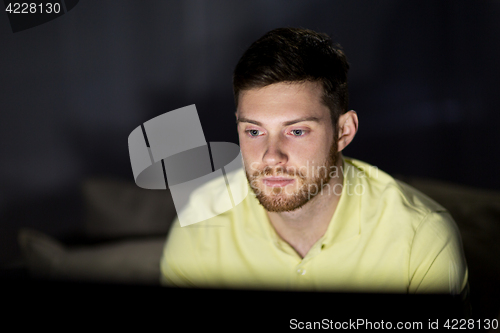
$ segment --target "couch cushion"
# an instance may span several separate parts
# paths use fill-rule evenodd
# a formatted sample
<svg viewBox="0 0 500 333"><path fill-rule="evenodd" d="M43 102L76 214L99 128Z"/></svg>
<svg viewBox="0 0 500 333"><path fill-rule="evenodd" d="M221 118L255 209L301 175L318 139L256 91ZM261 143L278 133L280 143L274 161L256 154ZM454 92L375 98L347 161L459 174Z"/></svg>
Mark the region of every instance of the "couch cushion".
<svg viewBox="0 0 500 333"><path fill-rule="evenodd" d="M83 193L85 209L84 231L88 237L100 239L106 239L132 236L163 235L167 233L176 213L172 198L169 190L154 190L142 189L132 182L107 179L89 179L83 183Z"/></svg>
<svg viewBox="0 0 500 333"><path fill-rule="evenodd" d="M142 239L137 239L125 241L111 242L104 244L73 248L67 248L54 239L40 232L29 229L22 229L19 233L19 242L23 256L30 272L37 277L99 282L125 283L158 285L160 274L159 264L165 238L165 236Z"/></svg>

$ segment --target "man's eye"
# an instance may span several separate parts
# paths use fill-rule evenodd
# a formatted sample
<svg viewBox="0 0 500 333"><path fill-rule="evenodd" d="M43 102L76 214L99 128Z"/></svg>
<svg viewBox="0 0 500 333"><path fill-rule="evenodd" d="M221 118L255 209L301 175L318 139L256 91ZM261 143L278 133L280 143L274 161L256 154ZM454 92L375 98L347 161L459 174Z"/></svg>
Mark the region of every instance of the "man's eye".
<svg viewBox="0 0 500 333"><path fill-rule="evenodd" d="M294 130L292 130L291 133L295 136L300 136L304 135L305 131L304 130L296 129Z"/></svg>
<svg viewBox="0 0 500 333"><path fill-rule="evenodd" d="M247 130L247 132L248 132L250 136L255 137L259 136L260 135L260 131L258 130L252 129L254 130Z"/></svg>

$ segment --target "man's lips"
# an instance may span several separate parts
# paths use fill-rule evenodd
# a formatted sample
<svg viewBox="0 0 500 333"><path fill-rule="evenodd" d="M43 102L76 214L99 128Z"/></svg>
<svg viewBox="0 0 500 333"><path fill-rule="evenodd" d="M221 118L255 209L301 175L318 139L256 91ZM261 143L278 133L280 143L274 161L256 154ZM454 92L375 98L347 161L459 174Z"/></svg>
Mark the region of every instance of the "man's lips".
<svg viewBox="0 0 500 333"><path fill-rule="evenodd" d="M263 178L263 181L264 185L271 187L283 187L287 185L292 184L295 180L294 178L278 177L265 177L267 178Z"/></svg>

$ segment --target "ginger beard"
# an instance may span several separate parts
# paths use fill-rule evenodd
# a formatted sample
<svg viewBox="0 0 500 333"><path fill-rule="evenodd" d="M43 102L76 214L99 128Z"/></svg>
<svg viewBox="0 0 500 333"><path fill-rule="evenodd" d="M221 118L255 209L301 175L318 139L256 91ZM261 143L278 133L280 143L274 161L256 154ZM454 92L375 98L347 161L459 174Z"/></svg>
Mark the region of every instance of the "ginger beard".
<svg viewBox="0 0 500 333"><path fill-rule="evenodd" d="M293 211L303 206L316 196L321 193L324 186L329 183L331 176L331 171L332 167L336 166L338 157L337 146L338 140L335 138L329 152L329 156L326 157L324 163L313 167L319 170L316 172L312 171L312 176L308 177L299 170L294 167L286 168L278 167L273 170L269 165L262 170L257 170L251 175L246 171L246 176L251 188L262 206L269 212L286 212ZM270 193L265 193L265 186L262 181L263 176L279 176L285 175L289 177L293 177L295 180L294 184L289 185L282 187L276 187L270 188ZM293 186L299 186L296 190L289 190Z"/></svg>

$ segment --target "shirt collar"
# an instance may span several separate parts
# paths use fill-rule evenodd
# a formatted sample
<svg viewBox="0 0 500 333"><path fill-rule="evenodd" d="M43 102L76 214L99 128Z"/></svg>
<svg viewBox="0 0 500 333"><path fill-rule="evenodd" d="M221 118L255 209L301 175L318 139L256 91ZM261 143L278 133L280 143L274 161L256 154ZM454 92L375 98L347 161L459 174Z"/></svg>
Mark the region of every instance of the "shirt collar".
<svg viewBox="0 0 500 333"><path fill-rule="evenodd" d="M343 162L341 171L343 175L343 186L341 196L333 216L325 234L321 239L322 243L326 246L346 240L356 236L360 234L360 227L361 195L356 193L362 193L361 189L363 185L359 177L358 178L359 170L347 159L343 158Z"/></svg>

